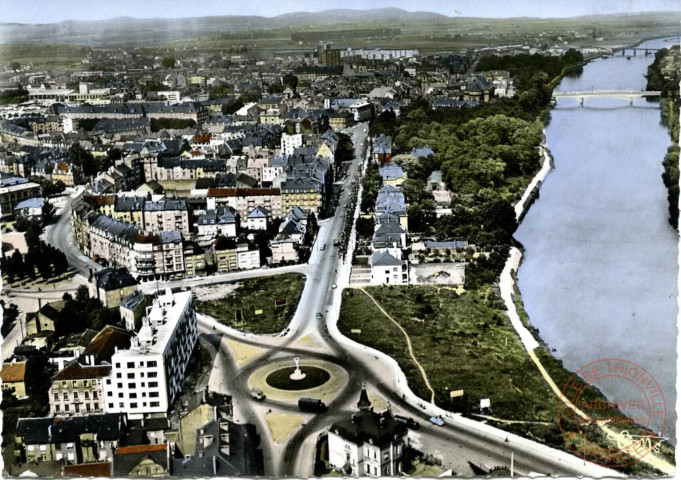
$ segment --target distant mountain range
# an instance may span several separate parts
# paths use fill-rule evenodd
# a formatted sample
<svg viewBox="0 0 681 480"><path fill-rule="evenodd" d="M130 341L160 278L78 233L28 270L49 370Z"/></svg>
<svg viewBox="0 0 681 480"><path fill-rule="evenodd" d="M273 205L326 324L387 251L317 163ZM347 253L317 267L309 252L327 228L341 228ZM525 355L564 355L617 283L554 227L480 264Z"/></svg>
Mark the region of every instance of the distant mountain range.
<svg viewBox="0 0 681 480"><path fill-rule="evenodd" d="M429 12L410 12L397 8L382 8L365 10L336 9L319 12L294 12L273 17L253 16L212 16L169 19L165 18L143 19L123 17L97 21L83 21L69 20L56 23L42 24L0 23L0 43L71 43L95 46L107 45L114 46L135 44L140 45L149 45L174 40L212 34L245 31L340 23L381 22L388 28L395 22L405 22L439 20L461 21L465 19ZM669 21L670 12L657 12L653 13L630 14L626 16L643 17ZM607 15L607 17L625 16L626 15Z"/></svg>

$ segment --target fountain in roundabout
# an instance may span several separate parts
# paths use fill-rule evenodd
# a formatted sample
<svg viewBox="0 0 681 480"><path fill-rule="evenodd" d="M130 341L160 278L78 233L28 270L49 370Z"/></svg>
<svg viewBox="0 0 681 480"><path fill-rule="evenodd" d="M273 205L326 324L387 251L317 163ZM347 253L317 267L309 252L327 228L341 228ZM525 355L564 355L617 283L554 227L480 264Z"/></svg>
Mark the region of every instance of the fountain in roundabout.
<svg viewBox="0 0 681 480"><path fill-rule="evenodd" d="M302 380L306 377L306 373L303 373L300 368L299 364L300 358L296 356L293 360L295 364L295 371L290 375L290 379L296 381Z"/></svg>

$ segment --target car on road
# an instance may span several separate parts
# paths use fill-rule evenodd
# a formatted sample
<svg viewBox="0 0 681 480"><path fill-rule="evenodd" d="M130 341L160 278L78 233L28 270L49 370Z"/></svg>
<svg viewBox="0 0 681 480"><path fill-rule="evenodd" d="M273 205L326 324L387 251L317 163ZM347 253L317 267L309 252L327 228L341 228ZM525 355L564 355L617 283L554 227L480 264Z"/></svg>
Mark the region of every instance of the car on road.
<svg viewBox="0 0 681 480"><path fill-rule="evenodd" d="M321 319L323 318L321 312L317 312L319 313L316 313L316 319Z"/></svg>
<svg viewBox="0 0 681 480"><path fill-rule="evenodd" d="M445 423L443 419L439 416L433 416L428 420L433 424L439 426L443 426Z"/></svg>
<svg viewBox="0 0 681 480"><path fill-rule="evenodd" d="M326 246L326 243L323 243L321 246L321 250L325 250Z"/></svg>
<svg viewBox="0 0 681 480"><path fill-rule="evenodd" d="M333 289L336 289L337 287L336 283L335 285L334 283L332 286Z"/></svg>
<svg viewBox="0 0 681 480"><path fill-rule="evenodd" d="M413 430L417 430L420 428L420 424L412 418L399 415L395 415L395 420L400 422L406 424L408 428Z"/></svg>
<svg viewBox="0 0 681 480"><path fill-rule="evenodd" d="M250 392L250 396L255 399L259 401L265 400L266 399L266 395L260 390L256 388L251 388Z"/></svg>

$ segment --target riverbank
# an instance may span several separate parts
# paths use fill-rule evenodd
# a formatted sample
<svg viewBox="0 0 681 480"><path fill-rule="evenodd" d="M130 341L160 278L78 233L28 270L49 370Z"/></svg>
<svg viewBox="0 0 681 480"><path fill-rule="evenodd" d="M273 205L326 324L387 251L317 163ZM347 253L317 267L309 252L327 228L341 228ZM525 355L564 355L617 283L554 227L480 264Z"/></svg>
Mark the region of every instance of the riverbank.
<svg viewBox="0 0 681 480"><path fill-rule="evenodd" d="M648 108L645 101L636 102L633 108L621 106L622 100L593 100L592 109L573 109L569 101L560 101L547 128L547 137L559 168L541 188L542 199L524 220L515 237L527 253L519 273L519 285L535 327L541 330L542 341L550 345L553 356L564 361L567 369L575 371L596 358L614 356L634 361L651 369L651 374L658 379L670 405L675 403L673 362L665 361L675 355L675 264L678 239L667 225L660 222L660 213L666 206L660 203L659 148L666 145L655 109ZM645 89L641 75L653 57L640 55L631 59L619 57L590 62L580 77L567 76L559 88L567 92L585 89ZM609 385L603 389L608 398L621 398L631 393L622 385ZM674 436L674 410L670 407L668 422L655 426ZM644 354L651 347L657 354ZM656 49L657 44L642 44Z"/></svg>

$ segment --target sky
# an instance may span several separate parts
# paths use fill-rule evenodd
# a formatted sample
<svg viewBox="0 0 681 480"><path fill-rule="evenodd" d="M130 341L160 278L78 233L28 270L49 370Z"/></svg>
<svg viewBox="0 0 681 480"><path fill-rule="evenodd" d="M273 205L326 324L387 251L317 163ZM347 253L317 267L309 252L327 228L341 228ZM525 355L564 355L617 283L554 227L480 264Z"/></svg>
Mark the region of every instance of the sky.
<svg viewBox="0 0 681 480"><path fill-rule="evenodd" d="M542 17L568 17L591 14L649 11L671 11L680 9L680 0L342 0L262 0L244 3L233 0L47 0L0 0L0 22L39 23L51 23L66 20L99 20L122 16L142 18L172 18L219 15L259 15L269 17L297 11L318 11L337 8L368 9L373 8L396 7L411 11L430 11L451 16L496 17L500 18L521 16Z"/></svg>

